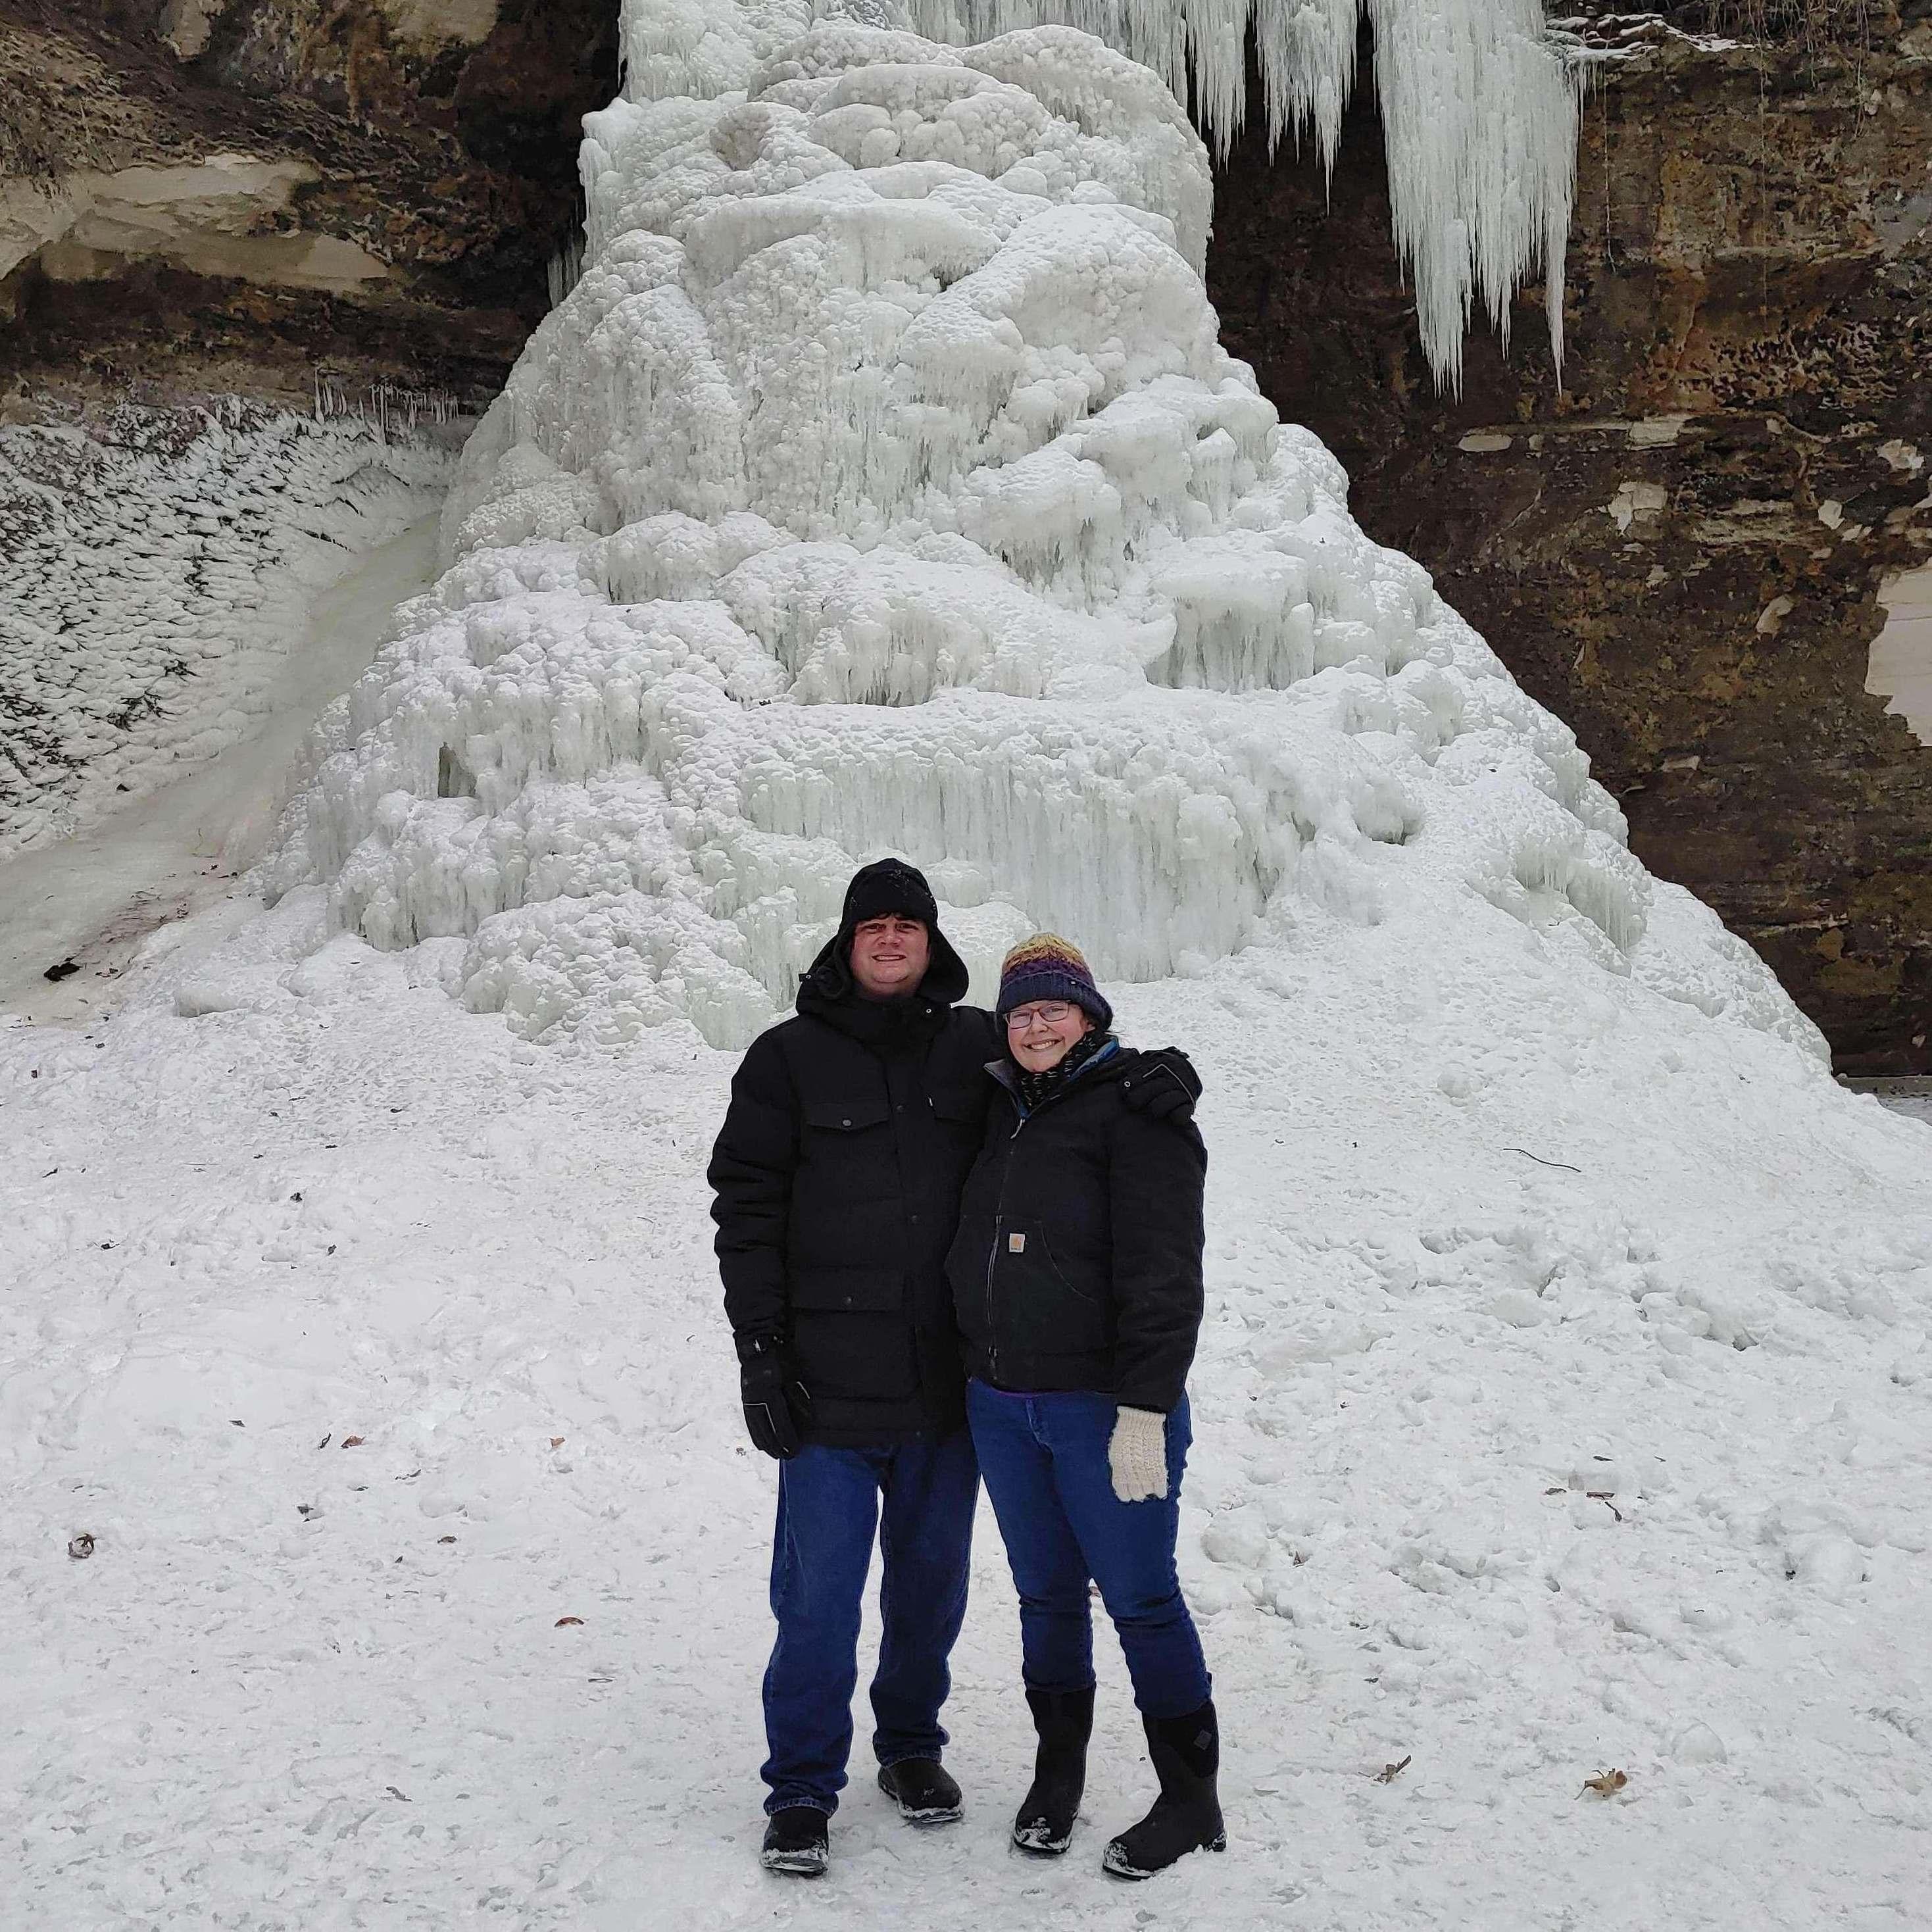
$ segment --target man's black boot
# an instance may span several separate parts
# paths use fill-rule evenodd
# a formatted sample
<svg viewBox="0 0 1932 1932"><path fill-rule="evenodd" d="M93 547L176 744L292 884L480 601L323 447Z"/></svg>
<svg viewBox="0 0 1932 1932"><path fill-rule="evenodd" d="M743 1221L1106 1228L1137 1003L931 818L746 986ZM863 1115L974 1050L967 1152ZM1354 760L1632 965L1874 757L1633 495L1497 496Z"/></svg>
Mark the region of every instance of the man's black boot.
<svg viewBox="0 0 1932 1932"><path fill-rule="evenodd" d="M1143 1720L1150 1754L1160 1786L1160 1795L1145 1818L1109 1842L1102 1858L1103 1870L1113 1876L1131 1880L1150 1877L1196 1850L1223 1850L1226 1844L1217 1791L1219 1741L1216 1711L1211 1701L1183 1717Z"/></svg>
<svg viewBox="0 0 1932 1932"><path fill-rule="evenodd" d="M963 1805L960 1787L936 1760L911 1759L880 1769L878 1780L880 1790L896 1802L904 1820L916 1826L927 1827L956 1822L962 1816Z"/></svg>
<svg viewBox="0 0 1932 1932"><path fill-rule="evenodd" d="M1039 1857L1063 1855L1070 1844L1084 1790L1088 1748L1092 1727L1095 1693L1091 1687L1076 1691L1051 1692L1028 1688L1025 1693L1039 1738L1033 1784L1017 1812L1012 1833L1012 1842L1019 1850Z"/></svg>
<svg viewBox="0 0 1932 1932"><path fill-rule="evenodd" d="M763 1841L760 1862L765 1870L791 1876L814 1878L825 1874L829 1864L829 1833L827 1814L809 1805L787 1806L770 1815Z"/></svg>

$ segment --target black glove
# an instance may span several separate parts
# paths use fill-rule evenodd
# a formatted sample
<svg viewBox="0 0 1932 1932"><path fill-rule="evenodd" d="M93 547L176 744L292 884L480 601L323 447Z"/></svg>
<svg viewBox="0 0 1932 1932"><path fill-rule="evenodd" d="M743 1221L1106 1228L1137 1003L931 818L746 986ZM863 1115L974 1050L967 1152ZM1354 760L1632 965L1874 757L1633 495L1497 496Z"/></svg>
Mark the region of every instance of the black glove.
<svg viewBox="0 0 1932 1932"><path fill-rule="evenodd" d="M796 1455L800 1446L797 1414L805 1411L808 1398L790 1370L778 1336L768 1334L746 1334L736 1338L740 1364L741 1394L745 1422L753 1444L760 1452L783 1460Z"/></svg>
<svg viewBox="0 0 1932 1932"><path fill-rule="evenodd" d="M1188 1055L1178 1048L1172 1047L1141 1055L1142 1065L1121 1081L1123 1097L1129 1109L1184 1126L1192 1120L1195 1102L1202 1091L1202 1082Z"/></svg>

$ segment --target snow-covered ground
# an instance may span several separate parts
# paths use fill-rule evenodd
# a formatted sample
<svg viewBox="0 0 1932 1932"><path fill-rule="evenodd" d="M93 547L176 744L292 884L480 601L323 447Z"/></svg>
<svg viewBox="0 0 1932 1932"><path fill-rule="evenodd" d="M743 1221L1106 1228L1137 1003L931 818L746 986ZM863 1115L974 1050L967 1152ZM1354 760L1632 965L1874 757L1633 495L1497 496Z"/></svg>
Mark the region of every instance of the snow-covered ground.
<svg viewBox="0 0 1932 1932"><path fill-rule="evenodd" d="M22 1923L71 1927L970 1929L1916 1928L1932 1890L1932 1128L1833 1084L1814 1030L1707 910L1642 872L1569 733L1528 699L1419 570L1354 526L1333 461L1222 354L1198 279L1205 156L1164 87L1065 31L957 50L778 1L629 0L630 96L590 122L587 266L477 435L443 522L442 571L324 724L260 887L148 934L101 1006L64 1024L0 1022L0 1488L4 1490L0 1832ZM758 1700L773 1471L742 1444L701 1177L739 1046L784 1006L854 863L892 848L927 862L973 961L1037 921L1090 950L1132 1039L1186 1045L1208 1082L1210 1287L1181 1556L1224 1708L1231 1849L1124 1893L1097 1873L1099 1844L1148 1795L1136 1729L1111 1646L1086 1834L1050 1870L1005 1850L1030 1751L1010 1588L988 1524L952 1713L967 1821L925 1837L902 1829L860 1771L822 1887L760 1875Z"/></svg>
<svg viewBox="0 0 1932 1932"><path fill-rule="evenodd" d="M1863 1080L1851 1083L1857 1090L1868 1093L1892 1111L1932 1124L1932 1077L1910 1076L1903 1078Z"/></svg>
<svg viewBox="0 0 1932 1932"><path fill-rule="evenodd" d="M1226 1712L1231 1850L1124 1895L1097 1873L1098 1845L1147 1790L1127 1694L1110 1642L1089 1826L1065 1865L1045 1871L1004 1848L1029 1752L1010 1588L988 1522L951 1717L969 1816L949 1834L907 1832L861 1776L837 1822L836 1874L817 1892L758 1874L758 1702L772 1469L742 1448L700 1176L734 1057L670 1025L614 1054L533 1047L352 938L309 952L321 922L313 893L240 924L232 908L157 935L110 1022L0 1031L0 1151L10 1226L0 1353L0 1479L8 1502L0 1665L10 1688L0 1777L14 1923L62 1927L422 1928L1079 1928L1917 1927L1931 1876L1931 1356L1932 1131L1812 1080L1783 1042L1712 1024L1684 1006L1642 1030L1600 1012L1493 1048L1480 1097L1442 1090L1473 1022L1434 972L1315 960L1292 1000L1264 968L1121 993L1134 1035L1186 1041L1208 1076L1211 1285L1182 1558ZM1600 1098L1627 1082L1657 1132ZM1583 1781L1614 1768L1630 1782L1602 1800Z"/></svg>

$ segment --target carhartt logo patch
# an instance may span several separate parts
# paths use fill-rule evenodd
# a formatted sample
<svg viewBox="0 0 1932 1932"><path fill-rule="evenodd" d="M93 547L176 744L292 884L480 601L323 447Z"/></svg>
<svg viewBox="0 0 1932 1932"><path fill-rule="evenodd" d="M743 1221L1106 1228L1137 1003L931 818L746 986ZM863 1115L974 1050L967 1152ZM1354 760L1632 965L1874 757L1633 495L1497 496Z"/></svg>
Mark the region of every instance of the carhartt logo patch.
<svg viewBox="0 0 1932 1932"><path fill-rule="evenodd" d="M1022 1233L1012 1233L1008 1236L1008 1247L1010 1252L1017 1253L1024 1252L1026 1245L1026 1236Z"/></svg>

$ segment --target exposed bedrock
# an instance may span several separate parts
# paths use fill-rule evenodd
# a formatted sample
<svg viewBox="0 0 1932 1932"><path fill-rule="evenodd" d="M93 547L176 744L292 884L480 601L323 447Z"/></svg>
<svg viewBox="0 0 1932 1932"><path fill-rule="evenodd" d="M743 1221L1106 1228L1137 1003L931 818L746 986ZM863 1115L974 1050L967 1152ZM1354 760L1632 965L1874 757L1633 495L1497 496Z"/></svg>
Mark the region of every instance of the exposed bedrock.
<svg viewBox="0 0 1932 1932"><path fill-rule="evenodd" d="M616 85L615 10L608 0L0 0L0 392L19 416L39 390L145 392L151 400L228 392L308 396L321 379L353 399L384 383L480 404L495 393L549 300L548 265L580 221L575 163L580 115L608 99Z"/></svg>
<svg viewBox="0 0 1932 1932"><path fill-rule="evenodd" d="M1873 4L1856 50L1691 38L1705 8L1672 9L1674 22L1598 9L1588 37L1615 52L1586 104L1569 267L1568 357L1558 392L1537 304L1520 300L1509 356L1479 327L1459 399L1434 392L1390 243L1381 132L1358 96L1330 192L1318 166L1250 137L1220 173L1208 278L1230 350L1250 360L1283 415L1313 427L1348 467L1354 513L1376 538L1414 554L1534 694L1570 724L1630 819L1632 848L1652 869L1690 886L1758 947L1831 1040L1846 1071L1932 1071L1932 754L1900 712L1924 711L1923 567L1932 542L1932 3Z"/></svg>

